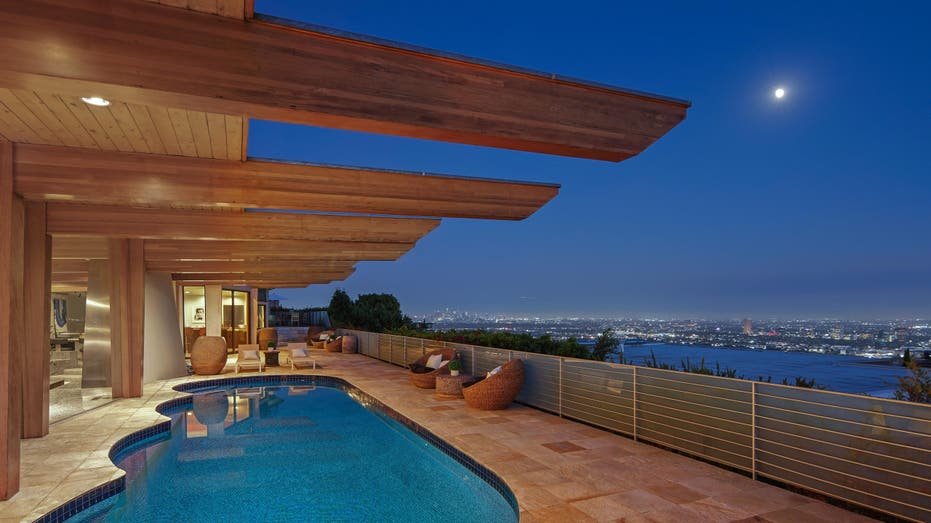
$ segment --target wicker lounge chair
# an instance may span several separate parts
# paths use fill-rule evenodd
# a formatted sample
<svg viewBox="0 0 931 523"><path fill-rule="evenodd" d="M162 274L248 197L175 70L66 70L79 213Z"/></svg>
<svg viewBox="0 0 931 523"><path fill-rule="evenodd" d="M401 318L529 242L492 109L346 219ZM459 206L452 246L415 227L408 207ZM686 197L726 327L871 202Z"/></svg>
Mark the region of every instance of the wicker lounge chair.
<svg viewBox="0 0 931 523"><path fill-rule="evenodd" d="M426 353L425 355L410 364L410 378L413 384L419 388L432 389L436 388L436 376L439 374L449 374L448 364L444 365L437 369L431 370L425 366L430 356L437 354L442 354L442 361L449 361L455 358L455 349L447 348L435 348Z"/></svg>
<svg viewBox="0 0 931 523"><path fill-rule="evenodd" d="M327 352L341 352L341 337L337 336L338 337L332 338L327 340L324 347Z"/></svg>
<svg viewBox="0 0 931 523"><path fill-rule="evenodd" d="M325 331L320 333L315 337L311 339L308 344L308 348L312 348L321 350L325 350L326 343L332 336L331 331Z"/></svg>
<svg viewBox="0 0 931 523"><path fill-rule="evenodd" d="M238 374L241 368L249 369L254 368L261 372L264 366L257 347L255 348L251 348L240 346L238 350L237 358L235 366L235 372Z"/></svg>
<svg viewBox="0 0 931 523"><path fill-rule="evenodd" d="M524 370L522 360L516 359L503 364L499 372L489 377L480 380L470 385L464 383L462 394L468 406L482 410L498 410L507 408L519 394L524 378Z"/></svg>

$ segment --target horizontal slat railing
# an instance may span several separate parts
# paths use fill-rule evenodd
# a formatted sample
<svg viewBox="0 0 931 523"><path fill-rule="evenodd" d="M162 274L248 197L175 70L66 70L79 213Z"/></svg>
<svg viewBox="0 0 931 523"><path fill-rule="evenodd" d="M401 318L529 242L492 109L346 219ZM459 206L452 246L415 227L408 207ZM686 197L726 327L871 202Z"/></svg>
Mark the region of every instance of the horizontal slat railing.
<svg viewBox="0 0 931 523"><path fill-rule="evenodd" d="M358 336L360 353L404 367L434 347L456 348L465 372L478 376L514 358L525 361L525 382L517 400L527 405L673 449L706 460L909 520L931 522L931 405L656 369L359 331L343 331Z"/></svg>

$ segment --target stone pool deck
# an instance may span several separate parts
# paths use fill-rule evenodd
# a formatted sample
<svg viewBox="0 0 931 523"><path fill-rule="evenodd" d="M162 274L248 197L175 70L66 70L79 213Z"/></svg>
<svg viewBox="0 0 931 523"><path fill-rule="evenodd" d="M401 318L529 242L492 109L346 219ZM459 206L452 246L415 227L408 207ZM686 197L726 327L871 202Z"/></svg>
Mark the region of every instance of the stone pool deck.
<svg viewBox="0 0 931 523"><path fill-rule="evenodd" d="M322 374L341 377L437 434L498 474L513 489L520 507L521 522L564 522L581 523L593 521L642 522L700 521L719 522L865 522L874 520L696 460L517 404L504 411L487 412L469 409L461 399L438 399L431 390L416 389L409 381L406 370L364 356L312 351L318 362L317 370L300 370L299 374ZM0 502L0 523L31 521L87 490L124 474L107 458L110 447L118 438L165 419L153 410L158 403L186 394L171 390L177 384L211 377L189 377L146 384L142 398L121 399L51 425L48 437L22 441L22 490L9 501ZM287 367L272 368L268 374L291 373ZM233 376L232 365L227 365L223 376Z"/></svg>

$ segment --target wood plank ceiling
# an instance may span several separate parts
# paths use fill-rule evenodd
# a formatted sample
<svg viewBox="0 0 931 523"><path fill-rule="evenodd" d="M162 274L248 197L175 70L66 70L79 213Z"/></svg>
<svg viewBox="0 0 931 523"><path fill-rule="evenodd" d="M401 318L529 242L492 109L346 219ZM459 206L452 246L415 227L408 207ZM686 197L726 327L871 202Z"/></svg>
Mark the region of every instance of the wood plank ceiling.
<svg viewBox="0 0 931 523"><path fill-rule="evenodd" d="M618 161L638 154L685 118L687 102L540 73L254 15L253 0L35 0L27 3L0 0L4 27L0 41L0 137L14 142L14 191L28 200L47 202L55 290L77 290L86 285L88 261L109 257L109 238L143 238L146 268L172 273L176 280L269 286L301 286L347 277L361 260L396 260L439 224L439 220L380 216L453 217L517 220L526 218L558 194L558 185L247 159L248 117L605 160ZM102 96L111 102L103 107L86 104L81 96ZM317 213L245 212L251 207Z"/></svg>
<svg viewBox="0 0 931 523"><path fill-rule="evenodd" d="M10 141L26 144L55 145L103 150L230 160L244 160L243 139L245 135L244 117L127 103L110 99L110 106L101 107L87 104L79 97L13 89L0 89L0 133Z"/></svg>

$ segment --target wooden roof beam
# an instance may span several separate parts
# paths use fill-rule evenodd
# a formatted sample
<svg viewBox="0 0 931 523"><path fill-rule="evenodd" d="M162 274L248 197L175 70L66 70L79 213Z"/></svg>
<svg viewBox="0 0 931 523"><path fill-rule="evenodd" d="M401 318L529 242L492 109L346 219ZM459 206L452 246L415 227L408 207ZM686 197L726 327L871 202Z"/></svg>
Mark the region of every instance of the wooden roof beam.
<svg viewBox="0 0 931 523"><path fill-rule="evenodd" d="M185 273L205 273L209 272L226 273L251 273L260 272L264 274L308 272L339 272L353 269L354 261L306 261L284 260L244 261L183 261L165 260L163 261L146 261L146 270L160 272Z"/></svg>
<svg viewBox="0 0 931 523"><path fill-rule="evenodd" d="M342 280L351 276L354 270L334 272L322 272L306 271L302 273L296 271L290 274L266 274L259 271L252 273L186 273L172 274L173 280L220 282L232 284L237 282L260 281L283 281L294 282L327 283L338 280Z"/></svg>
<svg viewBox="0 0 931 523"><path fill-rule="evenodd" d="M3 30L0 36L0 87L83 96L100 96L125 102L387 134L620 162L639 153L684 119L689 102L582 81L261 16L249 22L129 0L32 0L28 2L0 1Z"/></svg>
<svg viewBox="0 0 931 523"><path fill-rule="evenodd" d="M54 283L52 283L51 288L51 292L56 293L79 292L87 292L87 287L86 283L82 284Z"/></svg>
<svg viewBox="0 0 931 523"><path fill-rule="evenodd" d="M341 273L268 274L260 273L211 273L197 274L193 273L171 274L172 279L176 281L195 281L216 283L220 282L232 285L236 284L240 285L248 282L265 281L306 282L308 285L312 283L327 283L345 279L352 275L351 270L349 274Z"/></svg>
<svg viewBox="0 0 931 523"><path fill-rule="evenodd" d="M107 239L103 237L71 237L53 236L52 243L52 260L79 260L108 259L109 253Z"/></svg>
<svg viewBox="0 0 931 523"><path fill-rule="evenodd" d="M272 260L320 261L394 261L414 247L414 242L370 242L291 240L145 240L144 245L146 261L201 260L243 260L247 261ZM52 245L52 259L58 261L104 259L108 258L107 238L88 236L70 236L54 235Z"/></svg>
<svg viewBox="0 0 931 523"><path fill-rule="evenodd" d="M243 281L223 282L224 284L234 286L247 286L255 288L303 288L320 283L316 282L292 282L273 280L267 280L247 281ZM191 280L181 280L175 279L176 282L183 285L206 285L217 284L217 281Z"/></svg>
<svg viewBox="0 0 931 523"><path fill-rule="evenodd" d="M81 272L85 273L88 272L89 264L88 260L82 259L56 259L52 258L52 273L70 273Z"/></svg>
<svg viewBox="0 0 931 523"><path fill-rule="evenodd" d="M50 202L47 207L47 229L50 234L77 236L102 236L120 238L165 239L216 239L239 240L275 239L359 241L366 242L415 242L440 224L438 219L389 218L379 217L232 211L228 212L69 204Z"/></svg>
<svg viewBox="0 0 931 523"><path fill-rule="evenodd" d="M217 15L237 19L251 19L254 15L254 0L146 0L168 6L184 8L209 14Z"/></svg>
<svg viewBox="0 0 931 523"><path fill-rule="evenodd" d="M324 165L251 160L246 162L139 153L131 153L46 145L16 144L14 148L14 191L29 199L113 204L171 205L234 208L253 207L298 210L420 216L501 219L524 219L551 200L559 191L559 185L457 177L417 173Z"/></svg>
<svg viewBox="0 0 931 523"><path fill-rule="evenodd" d="M146 261L194 260L283 260L287 259L300 260L347 260L392 261L397 259L415 246L413 242L360 242L338 241L290 240L145 240L144 245ZM82 241L78 238L65 238L55 237L53 241L53 258L58 244L73 241Z"/></svg>

